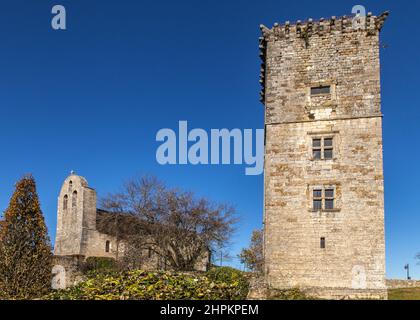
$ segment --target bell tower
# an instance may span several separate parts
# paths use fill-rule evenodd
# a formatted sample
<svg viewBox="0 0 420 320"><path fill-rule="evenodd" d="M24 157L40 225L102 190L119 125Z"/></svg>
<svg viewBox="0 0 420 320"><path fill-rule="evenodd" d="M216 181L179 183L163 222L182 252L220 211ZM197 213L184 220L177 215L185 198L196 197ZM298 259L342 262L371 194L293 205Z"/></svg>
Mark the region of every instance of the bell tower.
<svg viewBox="0 0 420 320"><path fill-rule="evenodd" d="M72 171L72 174L66 178L63 184L58 198L57 221L57 227L54 251L54 255L59 256L82 255L86 255L87 246L86 245L87 234L89 230L94 230L96 226L96 191L88 187L88 181L83 177L76 175Z"/></svg>

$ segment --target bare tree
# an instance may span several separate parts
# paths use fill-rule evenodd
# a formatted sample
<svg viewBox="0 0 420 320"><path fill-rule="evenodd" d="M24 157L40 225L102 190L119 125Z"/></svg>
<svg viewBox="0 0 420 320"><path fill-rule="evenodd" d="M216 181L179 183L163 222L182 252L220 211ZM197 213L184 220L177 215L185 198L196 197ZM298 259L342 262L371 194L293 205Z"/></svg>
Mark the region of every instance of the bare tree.
<svg viewBox="0 0 420 320"><path fill-rule="evenodd" d="M142 262L144 250L151 250L170 268L176 270L193 270L196 263L208 252L226 245L234 230L233 226L236 221L235 210L230 206L222 204L215 204L204 198L198 199L191 193L169 188L160 181L153 177L139 177L124 184L122 192L109 195L100 201L103 208L109 213L100 222L102 231L115 235L119 241L123 241L125 246L124 259L129 259L129 267L135 267Z"/></svg>
<svg viewBox="0 0 420 320"><path fill-rule="evenodd" d="M254 230L252 234L250 247L242 249L242 250L238 257L243 264L252 271L260 273L263 271L263 230Z"/></svg>

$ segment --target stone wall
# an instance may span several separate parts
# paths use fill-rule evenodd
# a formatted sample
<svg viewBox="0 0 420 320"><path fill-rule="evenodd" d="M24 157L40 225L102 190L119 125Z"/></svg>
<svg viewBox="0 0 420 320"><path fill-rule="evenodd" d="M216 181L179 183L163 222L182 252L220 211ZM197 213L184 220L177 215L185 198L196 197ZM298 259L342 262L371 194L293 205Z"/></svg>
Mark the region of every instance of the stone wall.
<svg viewBox="0 0 420 320"><path fill-rule="evenodd" d="M382 154L382 118L380 106L379 39L382 17L370 16L363 24L363 28L354 30L345 18L338 20L333 19L294 25L276 26L272 29L262 28L264 37L262 42L263 58L264 100L266 108L266 121L264 243L266 281L269 287L275 289L287 289L298 288L323 298L357 298L361 299L386 298L385 272L384 207L384 188ZM313 191L320 188L334 189L334 209L313 210ZM319 160L314 158L312 151L313 138L333 138L333 159ZM313 94L311 89L322 86L329 87L329 93ZM325 239L325 249L320 246L321 238Z"/></svg>
<svg viewBox="0 0 420 320"><path fill-rule="evenodd" d="M83 275L81 271L85 256L74 255L72 256L53 256L53 267L52 272L53 276L52 283L52 289L64 289L75 285L84 279Z"/></svg>
<svg viewBox="0 0 420 320"><path fill-rule="evenodd" d="M411 288L420 288L420 280L402 280L390 279L385 281L388 288L389 289Z"/></svg>

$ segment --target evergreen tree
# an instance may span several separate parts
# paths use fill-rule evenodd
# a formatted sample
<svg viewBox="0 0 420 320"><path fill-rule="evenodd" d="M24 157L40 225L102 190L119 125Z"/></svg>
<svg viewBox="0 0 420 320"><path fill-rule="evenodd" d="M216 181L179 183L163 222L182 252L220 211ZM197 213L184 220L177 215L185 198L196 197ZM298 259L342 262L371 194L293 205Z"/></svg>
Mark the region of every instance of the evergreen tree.
<svg viewBox="0 0 420 320"><path fill-rule="evenodd" d="M51 247L43 215L40 208L39 199L36 190L36 184L33 176L24 176L16 185L16 189L4 214L4 220L2 223L0 233L0 298L13 299L27 299L39 297L49 291L51 283L51 257L52 259Z"/></svg>

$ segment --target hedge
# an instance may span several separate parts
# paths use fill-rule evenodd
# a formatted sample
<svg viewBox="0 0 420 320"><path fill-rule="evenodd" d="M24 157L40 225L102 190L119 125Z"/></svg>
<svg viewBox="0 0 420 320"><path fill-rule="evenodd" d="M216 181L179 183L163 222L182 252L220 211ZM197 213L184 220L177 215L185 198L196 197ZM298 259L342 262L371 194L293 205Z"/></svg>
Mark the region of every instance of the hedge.
<svg viewBox="0 0 420 320"><path fill-rule="evenodd" d="M43 298L47 300L230 300L245 299L248 292L248 284L239 271L227 270L222 270L199 274L195 273L188 274L184 273L135 271L113 272L105 273L101 272L97 273L91 273L86 281L80 283L74 287L63 290L56 291Z"/></svg>

